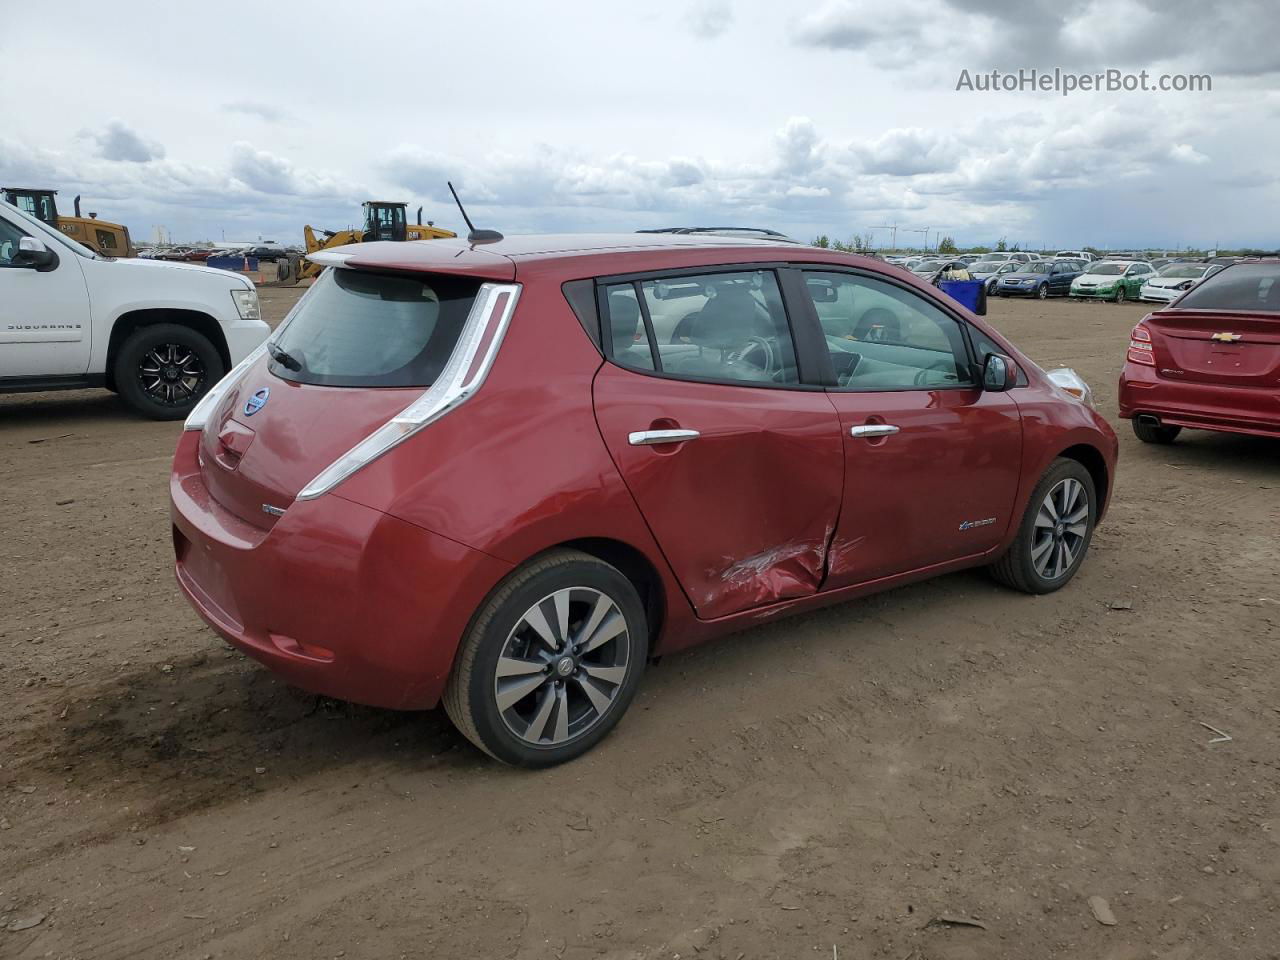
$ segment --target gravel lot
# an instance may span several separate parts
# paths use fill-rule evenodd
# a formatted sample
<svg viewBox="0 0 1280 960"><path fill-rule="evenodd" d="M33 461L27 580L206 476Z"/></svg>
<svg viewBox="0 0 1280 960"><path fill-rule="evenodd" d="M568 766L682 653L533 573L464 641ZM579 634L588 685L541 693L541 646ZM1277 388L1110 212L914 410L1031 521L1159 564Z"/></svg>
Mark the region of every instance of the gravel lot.
<svg viewBox="0 0 1280 960"><path fill-rule="evenodd" d="M975 571L760 627L658 664L617 732L584 760L536 775L497 767L460 739L440 712L404 715L318 700L286 687L217 639L185 604L173 581L165 482L179 426L138 420L104 392L0 396L0 957L26 958L609 957L801 958L1280 958L1280 441L1191 433L1169 449L1141 446L1121 421L1122 457L1113 505L1080 576L1065 591L1039 599L1006 592ZM1094 386L1102 411L1115 415L1115 384L1137 305L992 300L991 319L1043 365L1071 364ZM280 320L297 291L264 290L264 309ZM1098 922L1089 898L1105 898L1116 924Z"/></svg>

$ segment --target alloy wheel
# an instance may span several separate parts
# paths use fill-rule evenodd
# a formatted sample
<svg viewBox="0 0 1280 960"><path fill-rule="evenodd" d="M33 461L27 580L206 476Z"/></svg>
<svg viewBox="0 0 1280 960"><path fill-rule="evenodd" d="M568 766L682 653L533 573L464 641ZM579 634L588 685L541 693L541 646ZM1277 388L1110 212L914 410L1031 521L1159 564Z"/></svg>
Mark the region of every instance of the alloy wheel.
<svg viewBox="0 0 1280 960"><path fill-rule="evenodd" d="M1049 292L1047 284L1042 284L1037 291L1037 295L1039 299L1047 299Z"/></svg>
<svg viewBox="0 0 1280 960"><path fill-rule="evenodd" d="M1033 567L1039 576L1050 581L1061 578L1071 569L1084 548L1088 531L1090 508L1088 494L1083 483L1069 476L1053 486L1045 497L1036 515L1031 553Z"/></svg>
<svg viewBox="0 0 1280 960"><path fill-rule="evenodd" d="M494 692L499 713L507 729L519 739L534 746L559 746L580 736L598 724L610 710L621 691L630 666L631 643L627 621L616 601L600 591L586 586L560 589L530 607L511 630L497 661L494 679Z"/></svg>
<svg viewBox="0 0 1280 960"><path fill-rule="evenodd" d="M208 375L204 364L195 350L177 343L161 343L147 351L139 362L137 370L138 383L147 396L158 403L168 406L180 406L188 403L201 393Z"/></svg>

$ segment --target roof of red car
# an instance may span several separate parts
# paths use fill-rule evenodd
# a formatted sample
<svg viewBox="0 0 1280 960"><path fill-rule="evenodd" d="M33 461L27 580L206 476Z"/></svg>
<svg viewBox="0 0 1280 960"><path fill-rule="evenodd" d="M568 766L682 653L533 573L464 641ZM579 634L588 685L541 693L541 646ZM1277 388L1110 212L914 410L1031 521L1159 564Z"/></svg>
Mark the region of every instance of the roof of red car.
<svg viewBox="0 0 1280 960"><path fill-rule="evenodd" d="M735 250L735 256L750 252L744 259L758 260L765 251L775 252L778 259L795 259L798 251L820 253L816 248L806 248L793 243L747 238L699 235L626 233L622 234L578 234L514 235L492 243L474 245L461 238L399 242L383 241L350 245L323 252L345 256L348 265L355 267L449 272L496 277L510 277L516 264L536 260L559 260L632 254L657 254L663 251L706 254L719 250Z"/></svg>

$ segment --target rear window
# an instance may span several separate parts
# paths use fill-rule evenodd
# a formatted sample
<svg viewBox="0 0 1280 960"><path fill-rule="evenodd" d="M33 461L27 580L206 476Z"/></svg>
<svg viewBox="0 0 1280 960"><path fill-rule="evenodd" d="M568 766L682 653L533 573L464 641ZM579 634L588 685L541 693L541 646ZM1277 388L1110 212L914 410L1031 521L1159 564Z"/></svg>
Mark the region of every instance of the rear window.
<svg viewBox="0 0 1280 960"><path fill-rule="evenodd" d="M331 268L323 273L276 339L277 344L301 369L292 369L279 359L271 361L271 373L284 379L319 385L377 387L430 386L439 375L453 351L480 285L478 280L433 275L401 276Z"/></svg>
<svg viewBox="0 0 1280 960"><path fill-rule="evenodd" d="M1182 297L1178 304L1178 308L1213 310L1280 311L1280 269L1280 264L1274 263L1235 264L1207 278Z"/></svg>

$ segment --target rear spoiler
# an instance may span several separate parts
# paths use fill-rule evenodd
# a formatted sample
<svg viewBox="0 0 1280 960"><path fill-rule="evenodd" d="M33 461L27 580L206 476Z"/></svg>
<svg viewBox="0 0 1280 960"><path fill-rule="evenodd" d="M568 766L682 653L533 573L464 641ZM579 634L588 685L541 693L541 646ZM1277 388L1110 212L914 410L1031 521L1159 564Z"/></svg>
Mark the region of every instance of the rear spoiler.
<svg viewBox="0 0 1280 960"><path fill-rule="evenodd" d="M306 259L322 266L347 267L347 262L353 255L352 253L320 250L306 255Z"/></svg>

